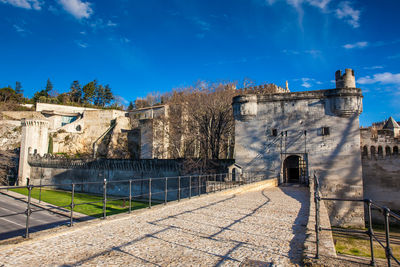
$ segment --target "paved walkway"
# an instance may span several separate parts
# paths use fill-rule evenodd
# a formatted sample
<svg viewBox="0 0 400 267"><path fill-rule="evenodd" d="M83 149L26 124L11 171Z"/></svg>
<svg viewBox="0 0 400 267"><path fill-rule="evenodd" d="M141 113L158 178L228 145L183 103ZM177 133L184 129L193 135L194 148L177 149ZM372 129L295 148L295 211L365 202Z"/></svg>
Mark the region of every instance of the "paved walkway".
<svg viewBox="0 0 400 267"><path fill-rule="evenodd" d="M113 265L146 266L238 266L244 261L255 260L265 262L267 267L272 263L279 266L286 266L300 263L303 243L305 238L305 225L307 224L309 203L308 189L301 187L279 187L233 195L219 193L143 212L111 219L83 227L72 228L68 231L44 238L23 243L9 247L0 248L0 266L20 266L61 265L65 266L86 265L108 266Z"/></svg>

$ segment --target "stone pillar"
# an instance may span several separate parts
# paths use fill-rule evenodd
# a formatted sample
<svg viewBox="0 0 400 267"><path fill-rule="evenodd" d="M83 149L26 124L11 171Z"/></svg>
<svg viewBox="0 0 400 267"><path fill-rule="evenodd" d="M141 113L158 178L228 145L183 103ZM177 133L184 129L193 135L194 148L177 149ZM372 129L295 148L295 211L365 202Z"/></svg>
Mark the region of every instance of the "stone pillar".
<svg viewBox="0 0 400 267"><path fill-rule="evenodd" d="M42 156L47 153L48 149L48 134L49 122L44 120L23 119L21 120L22 130L21 143L19 164L18 179L18 185L26 185L26 178L30 178L30 167L28 163L28 154L38 154Z"/></svg>

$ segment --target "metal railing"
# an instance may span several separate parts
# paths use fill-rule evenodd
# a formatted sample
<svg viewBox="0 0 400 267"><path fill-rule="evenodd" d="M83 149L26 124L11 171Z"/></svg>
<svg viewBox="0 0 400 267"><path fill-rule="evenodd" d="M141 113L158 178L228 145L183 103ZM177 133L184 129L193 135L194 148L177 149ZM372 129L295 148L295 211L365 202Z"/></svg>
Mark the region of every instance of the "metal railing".
<svg viewBox="0 0 400 267"><path fill-rule="evenodd" d="M140 179L118 180L106 180L95 182L81 182L61 184L42 184L36 185L30 184L28 177L26 186L6 186L0 187L0 191L13 189L24 188L28 189L26 204L27 204L25 212L23 212L1 215L0 218L10 216L24 214L26 215L25 238L29 238L30 230L30 218L33 213L43 211L53 211L60 208L69 209L69 222L68 226L74 226L74 208L81 205L102 203L102 218L106 220L107 214L107 203L113 201L119 200L128 201L127 213L131 213L133 208L134 201L145 202L150 209L153 204L166 204L171 201L179 201L184 198L189 198L233 188L242 185L269 179L268 175L259 175L248 173L241 175L236 175L236 179L232 180L232 176L226 173L220 174L194 175L170 177ZM38 209L32 209L32 190L37 187L39 191L38 199L40 204L42 196L42 188L59 189L70 192L70 204L61 206L55 206L48 208L38 206ZM85 191L85 185L87 189L90 186L95 187L97 191L103 192L95 195L102 196L102 200L78 203L75 200L77 192L88 193L89 189ZM122 185L119 189L126 189L126 195L112 195L108 193L108 189L114 189L117 184ZM141 184L136 188L140 188L140 194L134 194L135 184Z"/></svg>
<svg viewBox="0 0 400 267"><path fill-rule="evenodd" d="M385 250L385 254L388 266L390 267L393 259L400 266L400 261L393 255L390 240L390 228L389 217L394 218L395 220L400 222L400 216L392 211L388 208L377 204L372 200L368 199L349 199L335 198L321 197L319 194L319 182L317 177L314 172L314 191L315 213L315 217L316 247L316 258L319 259L319 232L323 231L327 231L347 233L366 234L369 238L371 259L370 264L372 266L376 266L376 263L374 253L374 240ZM366 218L368 219L368 226L366 231L353 229L327 228L322 228L320 225L320 220L319 216L320 208L320 201L324 200L331 201L336 201L355 202L364 203L367 214ZM374 207L382 213L384 221L385 237L385 241L380 241L376 235L375 235L372 222L372 208Z"/></svg>

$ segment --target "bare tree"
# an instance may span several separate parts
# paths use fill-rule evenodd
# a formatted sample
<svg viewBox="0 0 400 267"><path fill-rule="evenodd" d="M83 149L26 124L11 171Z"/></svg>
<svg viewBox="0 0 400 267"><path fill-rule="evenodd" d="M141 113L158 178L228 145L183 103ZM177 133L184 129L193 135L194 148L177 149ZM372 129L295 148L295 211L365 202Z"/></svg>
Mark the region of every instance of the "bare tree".
<svg viewBox="0 0 400 267"><path fill-rule="evenodd" d="M238 93L232 84L214 84L210 85L203 83L198 83L197 87L190 87L175 91L166 98L165 98L169 108L167 121L169 125L169 144L171 157L180 158L194 158L215 159L226 158L228 143L233 138L234 128L233 112L231 105L233 96Z"/></svg>

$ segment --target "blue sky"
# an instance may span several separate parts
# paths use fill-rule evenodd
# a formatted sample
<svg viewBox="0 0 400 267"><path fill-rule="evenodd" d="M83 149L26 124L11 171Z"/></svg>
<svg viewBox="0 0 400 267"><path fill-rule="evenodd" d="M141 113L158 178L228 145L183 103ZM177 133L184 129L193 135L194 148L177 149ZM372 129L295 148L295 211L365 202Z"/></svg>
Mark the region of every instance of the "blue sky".
<svg viewBox="0 0 400 267"><path fill-rule="evenodd" d="M202 80L213 82L237 81L241 84L246 77L258 84L268 82L284 86L287 79L291 91L298 91L334 88L334 74L337 69L354 68L358 87L364 90L364 110L359 123L364 126L392 115L400 121L399 99L400 95L400 1L376 0L343 1L325 0L174 0L149 0L145 1L127 0L100 1L84 0L0 0L0 86L14 85L16 81L21 81L26 96L32 96L33 92L44 88L49 77L58 93L67 91L74 79L84 84L96 78L103 84L110 84L113 91L127 101L146 96L150 92L164 92Z"/></svg>

